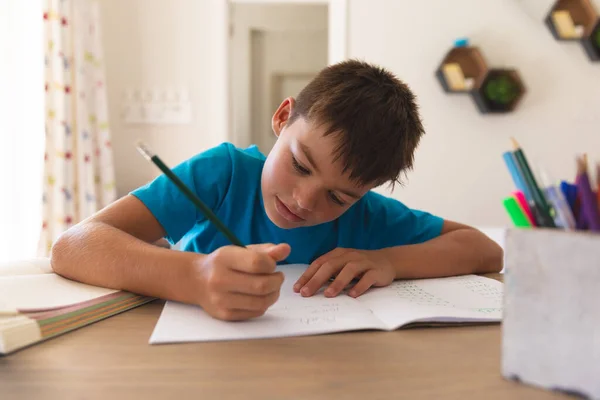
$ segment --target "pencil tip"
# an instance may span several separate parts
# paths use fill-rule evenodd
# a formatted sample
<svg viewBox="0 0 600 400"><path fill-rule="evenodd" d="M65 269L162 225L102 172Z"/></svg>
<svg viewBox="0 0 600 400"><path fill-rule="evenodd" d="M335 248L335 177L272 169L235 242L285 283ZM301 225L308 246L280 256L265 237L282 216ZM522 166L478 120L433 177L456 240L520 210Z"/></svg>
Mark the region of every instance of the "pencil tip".
<svg viewBox="0 0 600 400"><path fill-rule="evenodd" d="M514 137L511 137L510 139L514 149L516 150L520 148L519 144Z"/></svg>
<svg viewBox="0 0 600 400"><path fill-rule="evenodd" d="M587 155L585 154L581 154L581 155L576 157L577 170L577 174L580 174L587 173Z"/></svg>
<svg viewBox="0 0 600 400"><path fill-rule="evenodd" d="M136 146L138 150L149 162L154 155L143 141L139 140L136 141Z"/></svg>

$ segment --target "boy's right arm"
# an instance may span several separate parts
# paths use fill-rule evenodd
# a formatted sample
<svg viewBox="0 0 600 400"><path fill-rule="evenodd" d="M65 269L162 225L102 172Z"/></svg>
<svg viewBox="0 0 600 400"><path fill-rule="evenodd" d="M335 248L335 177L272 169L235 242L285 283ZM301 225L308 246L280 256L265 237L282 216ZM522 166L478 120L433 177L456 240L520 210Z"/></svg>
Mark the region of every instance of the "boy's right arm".
<svg viewBox="0 0 600 400"><path fill-rule="evenodd" d="M118 289L159 298L200 305L213 317L228 320L246 319L262 315L277 299L283 278L281 273L275 272L276 262L287 257L290 250L288 245L263 245L247 248L226 246L208 255L167 249L150 244L165 236L165 230L144 204L134 196L128 195L63 233L52 248L51 263L55 272L68 278L94 285Z"/></svg>

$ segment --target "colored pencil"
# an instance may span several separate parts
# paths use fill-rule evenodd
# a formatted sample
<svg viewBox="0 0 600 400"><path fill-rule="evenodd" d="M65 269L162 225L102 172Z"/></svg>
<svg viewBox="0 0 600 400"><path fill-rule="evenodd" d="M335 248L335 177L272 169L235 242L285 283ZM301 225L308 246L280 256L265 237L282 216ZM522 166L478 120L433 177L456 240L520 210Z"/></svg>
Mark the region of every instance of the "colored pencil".
<svg viewBox="0 0 600 400"><path fill-rule="evenodd" d="M525 197L528 201L532 200L532 196L529 189L525 183L524 178L522 174L517 165L514 154L509 151L503 152L503 158L508 169L514 184L517 190L522 192Z"/></svg>
<svg viewBox="0 0 600 400"><path fill-rule="evenodd" d="M559 189L555 186L549 186L545 188L545 193L549 201L554 209L556 213L555 223L557 226L567 230L572 230L576 229L576 221L574 216L567 202Z"/></svg>
<svg viewBox="0 0 600 400"><path fill-rule="evenodd" d="M523 151L515 139L511 137L511 141L513 145L513 154L515 155L515 159L523 175L525 182L528 186L536 206L539 210L539 217L542 218L536 222L542 227L549 227L553 228L556 227L553 218L554 211L547 202L544 195L540 189L533 174Z"/></svg>
<svg viewBox="0 0 600 400"><path fill-rule="evenodd" d="M503 152L503 158L508 169L514 184L518 191L522 193L527 203L527 207L525 209L526 213L531 217L531 221L533 225L538 225L540 224L536 221L543 220L543 216L539 216L539 211L536 206L529 188L526 184L522 173L518 165L514 154L510 151Z"/></svg>
<svg viewBox="0 0 600 400"><path fill-rule="evenodd" d="M570 206L562 192L556 184L554 179L550 177L549 173L544 168L539 168L538 172L545 196L555 211L554 220L556 226L564 229L571 230L576 229L576 221Z"/></svg>
<svg viewBox="0 0 600 400"><path fill-rule="evenodd" d="M159 157L149 150L148 146L141 142L137 142L137 150L149 161L153 162L177 187L197 208L201 210L204 214L233 244L241 247L245 247L239 239L219 219L206 204L193 193L162 161Z"/></svg>
<svg viewBox="0 0 600 400"><path fill-rule="evenodd" d="M596 168L596 178L597 182L596 189L597 201L599 210L600 212L600 162L598 162Z"/></svg>
<svg viewBox="0 0 600 400"><path fill-rule="evenodd" d="M563 180L560 185L560 189L570 208L576 220L578 217L578 210L576 206L577 198L577 189L576 185L571 184Z"/></svg>
<svg viewBox="0 0 600 400"><path fill-rule="evenodd" d="M587 155L585 154L581 157L577 157L577 183L578 191L581 196L582 213L584 214L589 229L596 232L600 232L600 212L598 208L597 197L592 191L588 174L588 166Z"/></svg>

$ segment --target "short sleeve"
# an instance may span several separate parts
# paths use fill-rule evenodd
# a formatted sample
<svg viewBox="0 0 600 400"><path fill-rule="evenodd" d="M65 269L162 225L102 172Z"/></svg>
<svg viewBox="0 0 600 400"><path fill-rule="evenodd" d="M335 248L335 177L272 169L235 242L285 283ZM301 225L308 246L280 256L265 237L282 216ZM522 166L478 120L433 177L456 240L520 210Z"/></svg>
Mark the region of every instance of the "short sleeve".
<svg viewBox="0 0 600 400"><path fill-rule="evenodd" d="M430 213L410 208L399 201L370 191L365 197L364 223L365 232L369 232L367 239L370 248L376 249L403 245L423 243L440 235L443 225L443 219Z"/></svg>
<svg viewBox="0 0 600 400"><path fill-rule="evenodd" d="M151 182L131 192L131 194L141 200L162 226L166 232L166 237L172 244L176 243L198 222L206 219L202 212L162 173ZM197 155L183 162L172 169L173 173L212 210L216 212L225 197L230 185L232 172L232 160L228 144L222 144Z"/></svg>

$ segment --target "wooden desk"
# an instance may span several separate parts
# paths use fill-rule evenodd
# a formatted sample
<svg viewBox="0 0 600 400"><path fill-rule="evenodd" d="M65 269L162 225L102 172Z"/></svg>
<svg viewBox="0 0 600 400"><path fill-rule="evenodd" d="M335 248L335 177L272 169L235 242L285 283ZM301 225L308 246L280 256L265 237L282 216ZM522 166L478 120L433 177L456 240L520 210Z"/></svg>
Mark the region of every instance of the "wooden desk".
<svg viewBox="0 0 600 400"><path fill-rule="evenodd" d="M368 331L305 337L244 341L166 345L149 345L148 340L162 309L163 301L157 301L13 354L0 359L0 399L103 399L128 398L153 399L158 398L181 399L334 399L338 398L383 399L546 399L566 397L504 380L500 374L500 354L501 334L500 325L442 328L420 328L390 332Z"/></svg>

